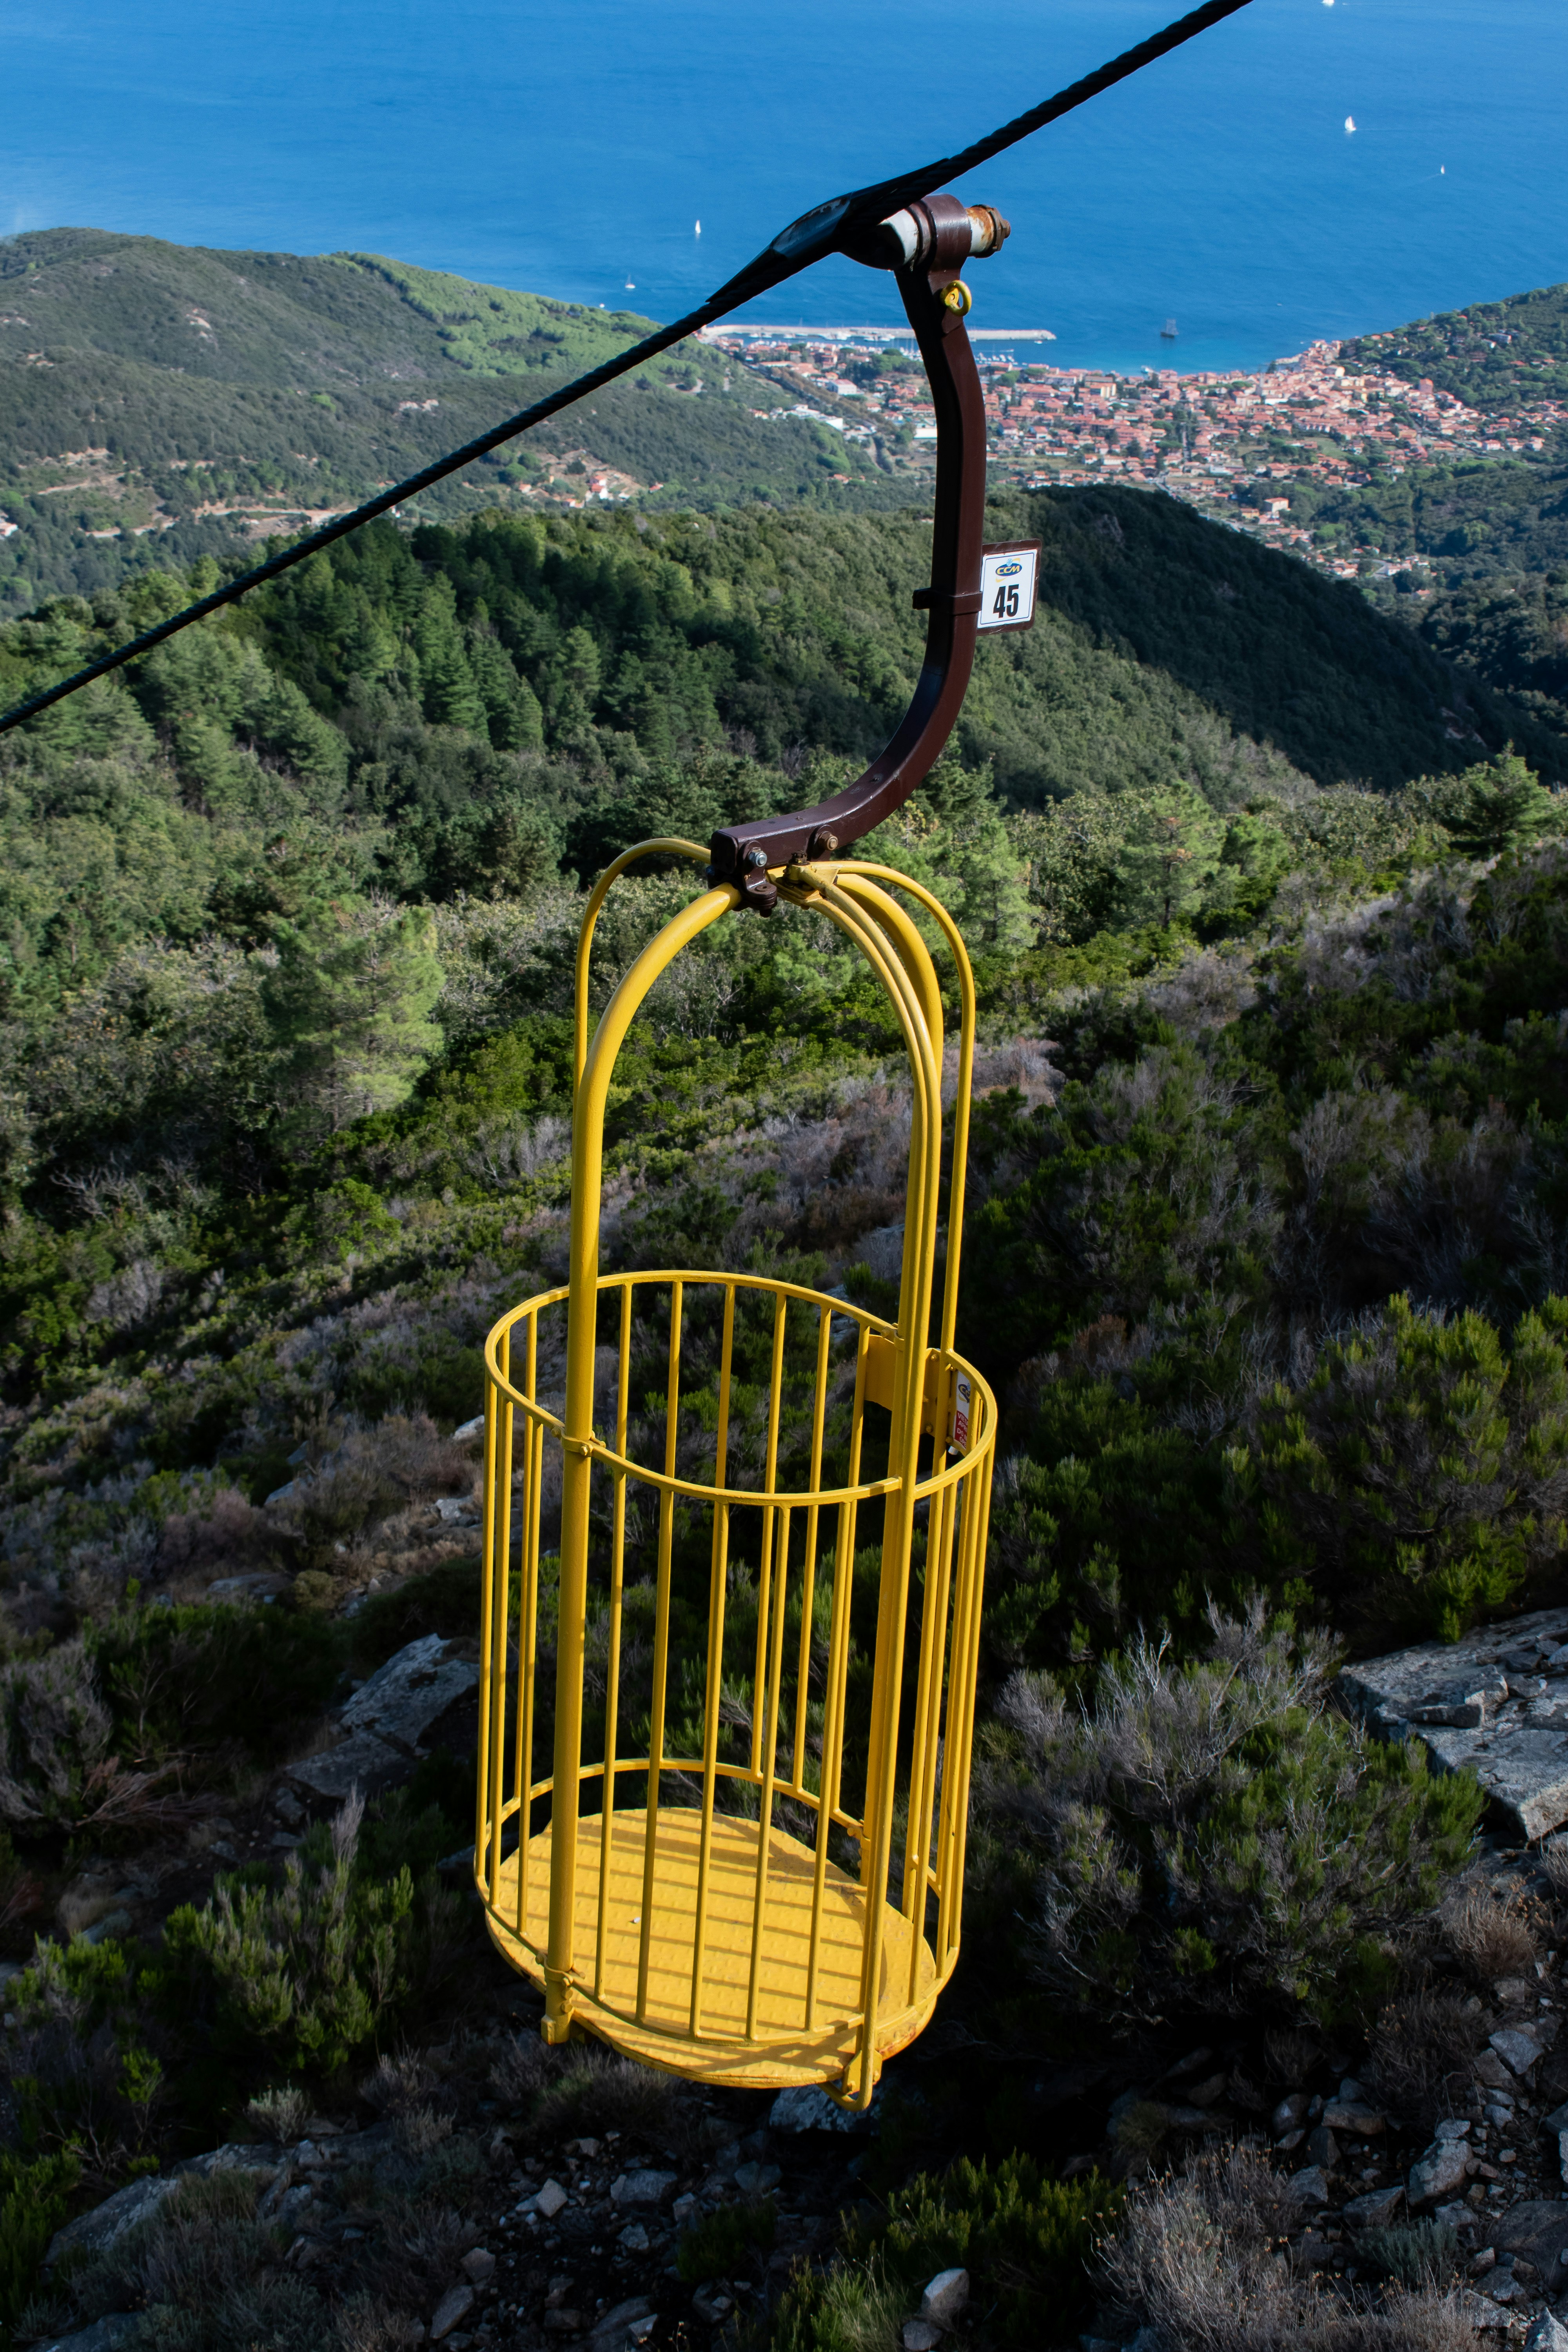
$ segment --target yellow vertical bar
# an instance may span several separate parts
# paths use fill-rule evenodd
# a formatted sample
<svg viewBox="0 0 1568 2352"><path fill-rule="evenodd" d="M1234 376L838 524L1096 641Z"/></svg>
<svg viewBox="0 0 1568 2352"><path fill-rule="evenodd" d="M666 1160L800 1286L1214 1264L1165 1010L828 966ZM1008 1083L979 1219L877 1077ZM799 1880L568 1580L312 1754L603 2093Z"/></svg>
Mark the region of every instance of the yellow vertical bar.
<svg viewBox="0 0 1568 2352"><path fill-rule="evenodd" d="M858 1504L849 1498L837 1506L837 1515L822 1756L805 2002L805 2024L808 2031L816 2026L822 1909L830 1831L840 1791L844 1697L847 1683ZM860 1325L858 1334L847 1486L858 1483L869 1337L868 1326Z"/></svg>
<svg viewBox="0 0 1568 2352"><path fill-rule="evenodd" d="M637 2015L638 2022L646 2021L655 1886L656 1852L667 1695L674 1496L668 1487L661 1491L656 1596L656 1611L642 1901L641 1905ZM684 1285L679 1277L672 1282L667 1391L664 1470L666 1477L674 1477L677 1455L680 1353Z"/></svg>
<svg viewBox="0 0 1568 2352"><path fill-rule="evenodd" d="M954 1528L954 1488L947 1487L936 1499L935 1509L929 1514L921 1662L905 1843L903 1911L912 1925L907 1999L912 2003L918 1989L920 1956L923 1943L935 1773L947 1641L948 1596Z"/></svg>
<svg viewBox="0 0 1568 2352"><path fill-rule="evenodd" d="M797 1665L797 1685L793 1750L793 1783L797 1790L804 1790L805 1762L819 1516L819 1506L813 1501L808 1510L803 1577L801 1628ZM826 1416L831 1309L820 1309L808 1489L814 1496L820 1487Z"/></svg>
<svg viewBox="0 0 1568 2352"><path fill-rule="evenodd" d="M728 1507L714 1499L711 1559L707 1688L705 1694L703 1784L689 2031L692 2040L700 2036L712 1826L717 1779L717 1758L723 1656L723 1632L728 1562ZM714 1485L717 1491L727 1484L727 1454L736 1285L725 1283Z"/></svg>
<svg viewBox="0 0 1568 2352"><path fill-rule="evenodd" d="M536 1689L537 1606L543 1441L543 1428L527 1415L524 1425L524 1480L521 1535L520 1540L520 1694L514 1778L519 1803L516 1931L520 1937L526 1933ZM536 1311L526 1318L524 1396L530 1404L536 1402L538 1318Z"/></svg>
<svg viewBox="0 0 1568 2352"><path fill-rule="evenodd" d="M947 1717L947 1735L939 1828L941 1886L938 1924L938 1968L943 1969L952 1946L954 1908L961 1894L954 1869L958 1832L954 1810L957 1780L955 1743L962 1739L964 1710L963 1671L973 1599L973 1558L978 1520L977 1469L966 1475L962 1486L962 1514L959 1537L959 1571L954 1597Z"/></svg>
<svg viewBox="0 0 1568 2352"><path fill-rule="evenodd" d="M775 1512L770 1507L763 1511L757 1596L757 1624L752 1693L750 1769L754 1780L759 1776L765 1696L764 1675ZM763 1492L771 1496L776 1491L776 1473L787 1299L782 1293L775 1296Z"/></svg>
<svg viewBox="0 0 1568 2352"><path fill-rule="evenodd" d="M482 1549L483 1562L479 1697L479 1750L476 1778L475 1875L488 1900L494 1901L494 1890L489 1875L487 1803L489 1790L489 1687L492 1672L491 1642L494 1576L494 1538L496 1492L495 1473L500 1397L490 1368L488 1349L485 1373L485 1433Z"/></svg>
<svg viewBox="0 0 1568 2352"><path fill-rule="evenodd" d="M964 1661L963 1718L958 1736L951 1741L954 1750L954 1818L957 1831L954 1856L955 1901L961 1901L967 1838L969 1789L978 1663L979 1630L988 1536L993 1456L989 1450L980 1468L967 1654Z"/></svg>
<svg viewBox="0 0 1568 2352"><path fill-rule="evenodd" d="M762 1945L764 1934L782 1675L782 1659L786 1608L790 1507L784 1504L778 1513L777 1568L773 1580L773 1636L768 1680L768 1719L761 1803L745 2033L748 2041L755 2040Z"/></svg>
<svg viewBox="0 0 1568 2352"><path fill-rule="evenodd" d="M623 1601L626 1508L626 1472L617 1469L615 1479L611 1586L611 1619L605 1699L605 1753L602 1789L600 1860L595 1969L595 1995L601 1998L614 1823L615 1785ZM625 1458L626 1439L633 1286L628 1276L622 1286L615 1453Z"/></svg>
<svg viewBox="0 0 1568 2352"><path fill-rule="evenodd" d="M508 1673L507 1644L514 1407L509 1395L501 1391L497 1470L498 1485L496 1520L499 1572L494 1580L492 1610L494 1629L491 1639L491 1700L489 1749L490 1767L490 1896L493 1903L499 1896L501 1858L505 1727ZM498 1366L503 1381L510 1382L510 1326L502 1334L497 1349Z"/></svg>

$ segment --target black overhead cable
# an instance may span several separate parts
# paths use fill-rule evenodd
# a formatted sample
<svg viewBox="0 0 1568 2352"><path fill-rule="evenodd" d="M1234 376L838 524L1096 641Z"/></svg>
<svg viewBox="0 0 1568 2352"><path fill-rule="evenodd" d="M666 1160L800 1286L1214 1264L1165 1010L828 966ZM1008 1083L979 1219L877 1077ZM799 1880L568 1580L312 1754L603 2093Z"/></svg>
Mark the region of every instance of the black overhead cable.
<svg viewBox="0 0 1568 2352"><path fill-rule="evenodd" d="M0 734L7 731L289 568L659 353L742 304L779 285L841 246L845 239L1023 140L1251 4L1251 0L1207 0L1202 6L966 149L919 169L828 201L799 218L700 307L353 510L331 520L242 575L66 678L0 715Z"/></svg>

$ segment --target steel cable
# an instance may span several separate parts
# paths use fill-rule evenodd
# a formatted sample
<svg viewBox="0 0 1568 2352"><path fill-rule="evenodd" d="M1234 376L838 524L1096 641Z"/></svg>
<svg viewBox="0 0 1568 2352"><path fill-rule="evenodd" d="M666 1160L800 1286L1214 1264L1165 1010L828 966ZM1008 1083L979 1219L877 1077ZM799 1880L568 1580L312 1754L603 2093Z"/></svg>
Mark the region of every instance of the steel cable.
<svg viewBox="0 0 1568 2352"><path fill-rule="evenodd" d="M638 366L745 302L798 274L841 246L845 239L1009 148L1251 4L1251 0L1206 0L1205 5L953 156L831 200L801 216L701 306L349 512L334 518L254 568L78 671L0 715L2 734L142 655L189 625L223 608L324 548Z"/></svg>

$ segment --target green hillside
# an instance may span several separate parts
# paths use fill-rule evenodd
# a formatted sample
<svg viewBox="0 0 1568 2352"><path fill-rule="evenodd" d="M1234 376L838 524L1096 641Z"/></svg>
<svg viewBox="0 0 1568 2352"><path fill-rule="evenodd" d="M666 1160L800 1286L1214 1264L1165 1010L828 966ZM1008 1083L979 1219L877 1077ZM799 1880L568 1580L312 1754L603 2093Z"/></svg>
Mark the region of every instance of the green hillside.
<svg viewBox="0 0 1568 2352"><path fill-rule="evenodd" d="M1381 368L1414 383L1427 376L1438 390L1450 392L1471 406L1498 409L1521 398L1536 399L1568 396L1568 286L1566 282L1436 316L1344 343L1340 357L1349 370Z"/></svg>
<svg viewBox="0 0 1568 2352"><path fill-rule="evenodd" d="M52 593L96 593L133 570L233 553L268 529L300 529L304 515L356 502L604 360L648 331L647 320L552 301L358 254L319 257L220 252L92 230L56 229L0 242L0 510L16 529L0 540L0 614L21 612ZM730 359L687 344L426 496L420 512L437 515L581 495L585 473L611 468L615 488L650 505L897 503L910 488L879 471L868 449L805 419L755 417L781 407L778 389Z"/></svg>

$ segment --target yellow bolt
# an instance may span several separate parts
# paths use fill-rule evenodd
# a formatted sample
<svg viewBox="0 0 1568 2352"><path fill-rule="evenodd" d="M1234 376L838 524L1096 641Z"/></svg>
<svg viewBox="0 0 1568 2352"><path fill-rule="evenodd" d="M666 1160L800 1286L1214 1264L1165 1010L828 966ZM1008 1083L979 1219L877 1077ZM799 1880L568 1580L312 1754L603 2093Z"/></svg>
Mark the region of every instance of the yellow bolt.
<svg viewBox="0 0 1568 2352"><path fill-rule="evenodd" d="M961 279L948 286L943 291L942 299L945 306L964 315L968 314L973 305L973 298L969 288Z"/></svg>

